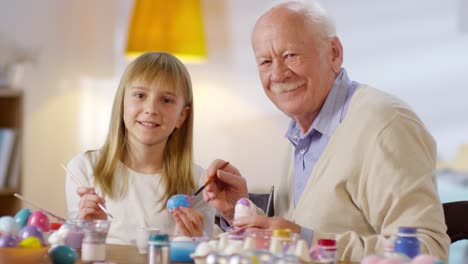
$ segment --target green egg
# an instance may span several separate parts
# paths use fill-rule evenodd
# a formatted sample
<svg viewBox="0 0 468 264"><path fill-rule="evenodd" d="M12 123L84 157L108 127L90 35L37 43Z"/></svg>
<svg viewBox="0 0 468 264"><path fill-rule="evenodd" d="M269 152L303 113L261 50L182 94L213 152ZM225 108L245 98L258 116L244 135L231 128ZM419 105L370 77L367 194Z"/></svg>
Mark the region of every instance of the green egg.
<svg viewBox="0 0 468 264"><path fill-rule="evenodd" d="M63 245L59 245L49 250L49 256L53 264L74 264L77 259L77 254L75 250L67 246Z"/></svg>
<svg viewBox="0 0 468 264"><path fill-rule="evenodd" d="M18 224L19 228L24 228L22 227L26 226L28 220L31 214L31 212L29 209L25 208L19 210L16 214L14 218L15 218L16 223Z"/></svg>

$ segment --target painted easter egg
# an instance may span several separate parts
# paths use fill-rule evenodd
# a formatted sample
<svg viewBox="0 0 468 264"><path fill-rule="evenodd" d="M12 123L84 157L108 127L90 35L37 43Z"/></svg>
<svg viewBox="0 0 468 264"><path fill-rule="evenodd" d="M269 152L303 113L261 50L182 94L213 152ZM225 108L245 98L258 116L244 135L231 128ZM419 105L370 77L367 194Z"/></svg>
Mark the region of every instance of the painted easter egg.
<svg viewBox="0 0 468 264"><path fill-rule="evenodd" d="M238 219L238 218L246 216L253 216L257 214L256 211L256 207L253 203L253 202L246 198L240 198L236 203L234 213L234 219Z"/></svg>
<svg viewBox="0 0 468 264"><path fill-rule="evenodd" d="M14 218L15 218L17 225L18 223L19 228L22 228L27 225L28 220L31 214L31 210L26 208L22 208L24 209L19 210L16 214Z"/></svg>
<svg viewBox="0 0 468 264"><path fill-rule="evenodd" d="M30 216L28 220L27 225L31 225L39 227L43 232L48 232L50 229L50 225L49 220L46 214L45 214L41 211L34 211Z"/></svg>
<svg viewBox="0 0 468 264"><path fill-rule="evenodd" d="M16 247L17 245L17 241L16 236L9 234L4 235L0 236L0 248L12 247Z"/></svg>
<svg viewBox="0 0 468 264"><path fill-rule="evenodd" d="M3 235L7 234L16 235L18 234L19 228L14 218L10 216L5 216L0 218L0 231Z"/></svg>
<svg viewBox="0 0 468 264"><path fill-rule="evenodd" d="M78 257L76 251L72 248L68 246L63 245L59 245L59 246L54 247L49 250L49 256L53 263L56 264L74 264Z"/></svg>
<svg viewBox="0 0 468 264"><path fill-rule="evenodd" d="M191 207L191 206L193 202L193 197L182 194L177 194L172 196L167 200L166 206L169 210L171 213L175 208L184 207Z"/></svg>
<svg viewBox="0 0 468 264"><path fill-rule="evenodd" d="M40 239L34 236L30 236L22 240L18 243L18 246L22 248L40 248L42 245L42 243Z"/></svg>
<svg viewBox="0 0 468 264"><path fill-rule="evenodd" d="M27 225L21 229L20 230L18 234L18 237L21 239L25 239L29 237L34 237L38 238L41 242L43 245L44 243L44 239L43 234L40 228L36 226L32 225Z"/></svg>

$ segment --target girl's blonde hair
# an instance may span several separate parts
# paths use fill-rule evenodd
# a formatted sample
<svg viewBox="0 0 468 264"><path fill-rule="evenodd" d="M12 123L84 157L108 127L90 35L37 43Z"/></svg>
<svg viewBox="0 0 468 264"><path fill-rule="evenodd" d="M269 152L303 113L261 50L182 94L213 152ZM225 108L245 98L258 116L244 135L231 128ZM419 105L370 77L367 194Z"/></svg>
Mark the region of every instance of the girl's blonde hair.
<svg viewBox="0 0 468 264"><path fill-rule="evenodd" d="M162 167L162 180L166 190L160 201L166 202L170 196L178 193L191 194L195 189L193 174L192 144L193 140L193 99L190 75L181 61L171 54L163 52L149 52L140 56L128 65L122 77L114 100L108 134L102 149L102 153L94 169L95 183L102 190L104 195L114 198L125 196L128 188L128 172L123 173L124 177L122 188L114 191L114 174L118 160L124 160L127 153L126 138L128 134L123 119L123 106L125 90L133 81L140 80L149 84L156 79L160 85L173 88L177 95L183 95L185 106L190 108L184 123L173 131L169 137L163 153L164 157Z"/></svg>

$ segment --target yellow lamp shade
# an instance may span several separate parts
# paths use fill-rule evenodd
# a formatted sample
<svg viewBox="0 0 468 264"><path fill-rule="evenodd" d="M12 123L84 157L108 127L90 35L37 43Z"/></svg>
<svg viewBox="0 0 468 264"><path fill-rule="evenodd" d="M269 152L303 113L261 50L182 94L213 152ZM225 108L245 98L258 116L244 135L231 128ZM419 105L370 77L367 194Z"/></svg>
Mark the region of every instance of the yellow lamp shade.
<svg viewBox="0 0 468 264"><path fill-rule="evenodd" d="M163 51L168 52L176 56L184 62L198 62L203 61L206 57L206 52L203 25L200 0L135 0L134 8L130 25L128 32L126 51L127 56L131 57L135 57L145 52L154 51Z"/></svg>

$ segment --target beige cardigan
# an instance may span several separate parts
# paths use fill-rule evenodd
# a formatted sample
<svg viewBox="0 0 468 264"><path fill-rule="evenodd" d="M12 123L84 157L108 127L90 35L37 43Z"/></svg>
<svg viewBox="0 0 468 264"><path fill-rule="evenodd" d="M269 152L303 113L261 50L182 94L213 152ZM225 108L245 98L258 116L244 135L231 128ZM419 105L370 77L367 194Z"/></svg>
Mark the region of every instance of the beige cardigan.
<svg viewBox="0 0 468 264"><path fill-rule="evenodd" d="M294 210L292 195L293 177L291 172L286 184L279 185L276 212L304 227L314 230L314 240L330 236L337 239L339 260L360 261L364 256L383 253L384 240L390 237L395 238L399 226L413 226L418 228L421 245L421 252L429 253L443 260L447 259L450 240L447 235L442 206L436 188L435 176L436 146L434 140L414 112L399 99L380 91L364 85L360 85L353 96L346 116L331 138L326 148L314 168L295 209Z"/></svg>

